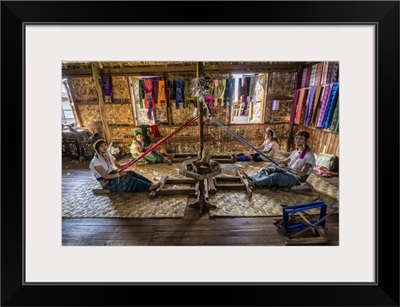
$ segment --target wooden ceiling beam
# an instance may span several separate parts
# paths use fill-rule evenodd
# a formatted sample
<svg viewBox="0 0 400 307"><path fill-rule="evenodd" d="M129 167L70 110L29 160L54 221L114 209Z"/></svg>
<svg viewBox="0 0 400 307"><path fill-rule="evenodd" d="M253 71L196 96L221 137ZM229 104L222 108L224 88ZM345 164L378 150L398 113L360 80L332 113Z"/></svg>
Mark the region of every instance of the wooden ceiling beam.
<svg viewBox="0 0 400 307"><path fill-rule="evenodd" d="M278 71L281 72L295 72L300 70L301 62L288 63L282 62L268 62L260 64L233 64L229 63L223 64L209 64L205 62L204 69L204 73L227 73L238 74L270 72ZM140 76L149 75L172 74L184 74L191 73L196 74L197 67L196 64L171 66L149 66L127 67L107 67L105 63L103 63L103 69L100 69L101 73L111 75L121 75ZM88 76L93 74L92 69L86 67L84 68L76 67L70 68L63 68L62 73L66 76Z"/></svg>

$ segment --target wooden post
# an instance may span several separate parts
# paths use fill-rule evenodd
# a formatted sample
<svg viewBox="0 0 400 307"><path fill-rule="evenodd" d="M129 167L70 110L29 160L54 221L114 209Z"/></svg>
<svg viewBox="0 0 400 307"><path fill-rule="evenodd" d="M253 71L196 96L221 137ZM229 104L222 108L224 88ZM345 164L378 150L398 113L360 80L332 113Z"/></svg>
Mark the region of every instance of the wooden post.
<svg viewBox="0 0 400 307"><path fill-rule="evenodd" d="M104 136L109 144L111 143L111 137L109 129L108 124L106 121L104 107L104 102L102 93L102 89L99 83L99 76L100 78L99 69L95 66L93 62L91 65L92 67L93 80L94 80L95 87L98 93L99 101L99 110L102 123L103 129L105 135Z"/></svg>
<svg viewBox="0 0 400 307"><path fill-rule="evenodd" d="M204 146L204 138L203 125L203 117L205 114L204 115L203 105L204 99L201 103L198 99L197 101L198 102L199 116L200 114L199 121L199 148L198 159L201 159ZM200 75L200 72L203 71L203 65L201 62L197 62L197 67L196 78L198 79Z"/></svg>
<svg viewBox="0 0 400 307"><path fill-rule="evenodd" d="M132 77L126 77L128 78L128 82L130 90L129 92L130 92L131 101L133 114L134 124L136 126L138 126L138 121L137 123L138 116L136 110L137 106L135 105L137 104L135 98L134 86L133 82Z"/></svg>

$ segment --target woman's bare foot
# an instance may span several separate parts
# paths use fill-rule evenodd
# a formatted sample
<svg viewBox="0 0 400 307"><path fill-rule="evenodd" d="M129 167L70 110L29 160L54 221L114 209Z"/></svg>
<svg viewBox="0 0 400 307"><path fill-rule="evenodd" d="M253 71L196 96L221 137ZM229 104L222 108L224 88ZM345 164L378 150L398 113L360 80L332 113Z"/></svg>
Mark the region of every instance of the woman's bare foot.
<svg viewBox="0 0 400 307"><path fill-rule="evenodd" d="M247 180L249 184L250 188L254 189L255 185L253 180L243 171L242 172L242 173Z"/></svg>
<svg viewBox="0 0 400 307"><path fill-rule="evenodd" d="M161 182L156 182L158 183L154 183L150 186L149 190L152 191L159 188L161 186Z"/></svg>

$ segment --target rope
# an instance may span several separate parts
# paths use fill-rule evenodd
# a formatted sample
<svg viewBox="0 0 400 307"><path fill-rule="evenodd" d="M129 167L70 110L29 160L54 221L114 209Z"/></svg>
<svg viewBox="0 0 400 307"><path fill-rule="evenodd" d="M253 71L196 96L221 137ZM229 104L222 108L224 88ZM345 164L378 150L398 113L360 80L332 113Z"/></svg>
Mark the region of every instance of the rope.
<svg viewBox="0 0 400 307"><path fill-rule="evenodd" d="M139 156L127 163L121 167L121 170L124 170L135 163L142 158L152 151L165 142L183 129L188 126L199 118L199 115L197 115L190 120L179 128L170 134L159 141L144 152L139 155Z"/></svg>

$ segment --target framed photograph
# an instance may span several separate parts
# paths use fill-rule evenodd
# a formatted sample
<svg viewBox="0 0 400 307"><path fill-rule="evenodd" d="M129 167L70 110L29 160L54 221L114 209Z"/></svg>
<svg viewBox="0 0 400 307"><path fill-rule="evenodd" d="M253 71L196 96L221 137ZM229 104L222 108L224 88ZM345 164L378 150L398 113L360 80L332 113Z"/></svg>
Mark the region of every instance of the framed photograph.
<svg viewBox="0 0 400 307"><path fill-rule="evenodd" d="M1 235L1 306L212 306L399 306L399 158L399 1L292 1L217 2L73 1L1 1L2 46L1 77L2 174ZM331 248L291 246L279 247L159 247L63 246L61 240L61 174L60 125L61 61L153 61L157 60L234 61L340 61L340 151L341 163L340 192L340 245Z"/></svg>

